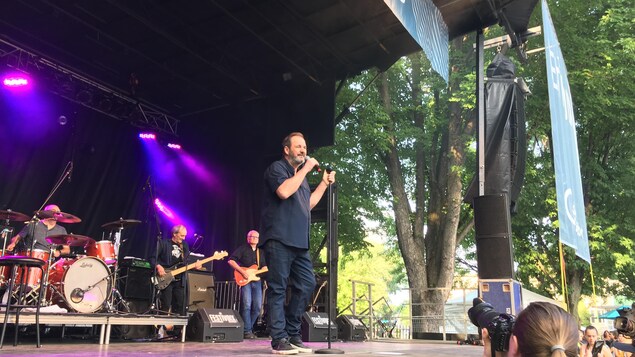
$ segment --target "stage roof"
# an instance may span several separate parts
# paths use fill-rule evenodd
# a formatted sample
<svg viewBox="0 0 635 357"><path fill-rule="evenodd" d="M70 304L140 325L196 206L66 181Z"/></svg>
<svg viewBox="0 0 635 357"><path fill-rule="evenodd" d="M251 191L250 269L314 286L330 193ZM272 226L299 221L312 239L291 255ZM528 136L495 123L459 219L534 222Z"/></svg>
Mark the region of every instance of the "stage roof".
<svg viewBox="0 0 635 357"><path fill-rule="evenodd" d="M252 100L273 94L285 81L306 80L321 85L332 79L341 79L372 67L387 68L400 57L420 49L382 0L239 0L81 1L17 0L4 4L1 18L3 39L94 79L112 86L162 108L180 119L202 115L220 107ZM450 38L498 23L497 8L504 7L516 31L524 30L536 0L524 1L495 0L469 1L433 0L448 25ZM3 45L3 53L11 50Z"/></svg>

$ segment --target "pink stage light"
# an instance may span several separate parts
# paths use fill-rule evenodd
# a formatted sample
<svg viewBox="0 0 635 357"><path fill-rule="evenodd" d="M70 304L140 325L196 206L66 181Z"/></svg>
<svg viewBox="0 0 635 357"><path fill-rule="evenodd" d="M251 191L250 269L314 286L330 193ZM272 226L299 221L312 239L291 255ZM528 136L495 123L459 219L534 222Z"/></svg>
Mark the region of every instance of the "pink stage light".
<svg viewBox="0 0 635 357"><path fill-rule="evenodd" d="M168 142L167 147L177 150L181 150L182 148L180 144L169 143Z"/></svg>
<svg viewBox="0 0 635 357"><path fill-rule="evenodd" d="M24 87L28 86L29 82L28 78L15 76L11 76L9 77L4 77L3 82L4 86L11 88L15 88Z"/></svg>
<svg viewBox="0 0 635 357"><path fill-rule="evenodd" d="M153 133L140 133L139 136L139 138L146 140L156 140L156 135Z"/></svg>
<svg viewBox="0 0 635 357"><path fill-rule="evenodd" d="M174 220L175 217L171 210L162 203L159 199L160 198L156 198L154 201L155 205L159 210L161 212L167 217L171 219L172 220Z"/></svg>

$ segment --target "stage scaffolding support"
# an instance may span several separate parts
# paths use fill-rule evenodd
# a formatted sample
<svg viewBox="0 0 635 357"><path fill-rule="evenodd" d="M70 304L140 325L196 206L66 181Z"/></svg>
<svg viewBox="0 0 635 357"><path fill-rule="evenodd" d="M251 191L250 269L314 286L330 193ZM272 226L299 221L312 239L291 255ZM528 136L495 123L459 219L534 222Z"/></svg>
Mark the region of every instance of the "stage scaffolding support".
<svg viewBox="0 0 635 357"><path fill-rule="evenodd" d="M62 65L34 53L15 43L0 38L0 58L9 67L21 72L31 75L46 88L53 93L68 100L118 120L124 121L146 130L156 130L176 137L179 120L168 114L160 108L144 102L125 93L124 91L112 88Z"/></svg>

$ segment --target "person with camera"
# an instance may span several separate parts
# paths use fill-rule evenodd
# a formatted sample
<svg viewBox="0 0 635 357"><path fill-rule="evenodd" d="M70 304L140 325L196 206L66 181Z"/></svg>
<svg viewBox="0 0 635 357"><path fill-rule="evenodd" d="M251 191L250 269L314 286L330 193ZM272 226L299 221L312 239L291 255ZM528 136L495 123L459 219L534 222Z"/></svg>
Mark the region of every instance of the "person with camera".
<svg viewBox="0 0 635 357"><path fill-rule="evenodd" d="M579 357L611 357L613 356L610 349L606 344L604 340L598 340L599 333L596 327L590 325L586 327L584 335L587 342L580 350Z"/></svg>
<svg viewBox="0 0 635 357"><path fill-rule="evenodd" d="M472 311L468 312L473 323L481 328L484 346L483 357L503 356L518 357L574 357L578 355L578 328L575 318L558 306L545 302L532 302L517 316L515 323L512 315L493 313L498 315L490 319L480 318ZM476 304L471 310L479 306ZM512 321L508 325L505 321Z"/></svg>

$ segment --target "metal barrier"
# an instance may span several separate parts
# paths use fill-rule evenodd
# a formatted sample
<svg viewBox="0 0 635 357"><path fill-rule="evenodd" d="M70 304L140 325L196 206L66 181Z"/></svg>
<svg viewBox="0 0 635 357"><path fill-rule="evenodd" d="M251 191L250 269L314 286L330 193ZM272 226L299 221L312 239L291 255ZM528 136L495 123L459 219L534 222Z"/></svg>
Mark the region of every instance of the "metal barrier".
<svg viewBox="0 0 635 357"><path fill-rule="evenodd" d="M215 290L216 308L223 309L230 309L240 311L240 289L235 281L215 281Z"/></svg>
<svg viewBox="0 0 635 357"><path fill-rule="evenodd" d="M443 288L429 289L429 293L435 293L451 296L440 306L427 302L413 301L411 289L402 289L402 295L407 294L407 299L397 304L392 304L384 297L372 301L372 284L359 281L352 281L353 296L351 304L343 309L340 314L350 313L365 323L369 330L371 339L385 338L398 339L414 339L465 340L471 334L478 334L476 327L471 324L467 315L467 310L472 306L472 302L468 295L473 295L476 289L455 289L451 291ZM421 313L413 316L413 310L422 312L428 311L431 313Z"/></svg>

